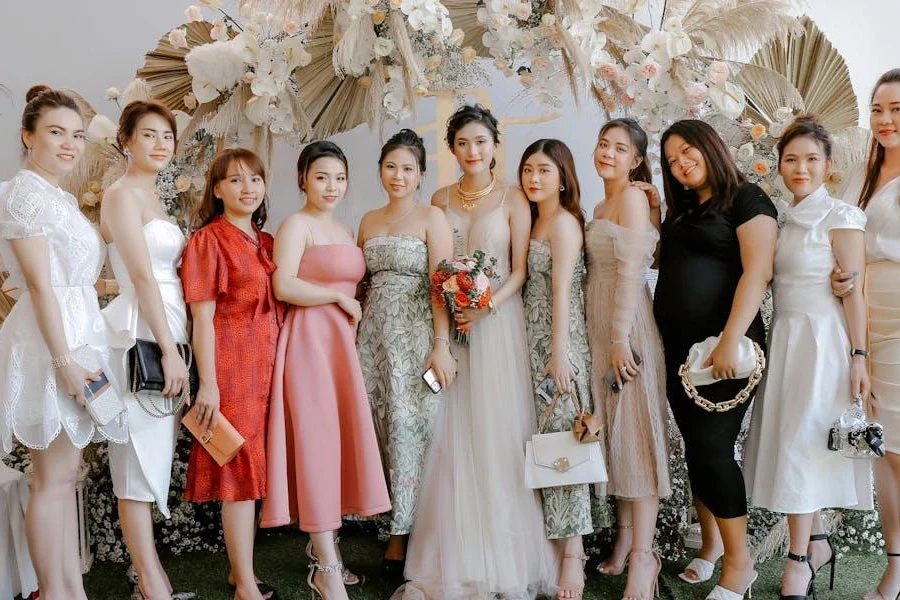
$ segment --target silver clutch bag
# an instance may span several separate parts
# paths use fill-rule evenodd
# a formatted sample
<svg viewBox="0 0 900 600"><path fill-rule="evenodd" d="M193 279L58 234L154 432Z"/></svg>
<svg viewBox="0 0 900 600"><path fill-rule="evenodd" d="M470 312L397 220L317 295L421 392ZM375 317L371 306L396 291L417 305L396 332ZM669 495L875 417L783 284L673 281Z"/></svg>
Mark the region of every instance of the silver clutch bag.
<svg viewBox="0 0 900 600"><path fill-rule="evenodd" d="M843 457L865 459L885 456L885 450L883 436L883 427L879 422L867 420L861 396L857 396L854 404L847 408L833 424L828 434L828 449L840 452Z"/></svg>
<svg viewBox="0 0 900 600"><path fill-rule="evenodd" d="M84 387L85 408L94 423L98 426L104 426L121 414L126 408L123 402L113 389L105 373L100 371L100 380L88 382Z"/></svg>

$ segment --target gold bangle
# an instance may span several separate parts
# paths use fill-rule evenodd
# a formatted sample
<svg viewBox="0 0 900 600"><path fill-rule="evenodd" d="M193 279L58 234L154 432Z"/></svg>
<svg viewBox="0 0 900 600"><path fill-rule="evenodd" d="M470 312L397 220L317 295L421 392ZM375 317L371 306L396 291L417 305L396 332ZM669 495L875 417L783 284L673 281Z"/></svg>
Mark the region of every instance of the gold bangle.
<svg viewBox="0 0 900 600"><path fill-rule="evenodd" d="M488 305L489 312L491 315L495 315L497 311L496 307L492 299L491 298L488 302L487 307Z"/></svg>
<svg viewBox="0 0 900 600"><path fill-rule="evenodd" d="M70 363L72 359L71 354L67 353L66 354L51 358L51 367L54 369L58 369L62 368L66 366Z"/></svg>

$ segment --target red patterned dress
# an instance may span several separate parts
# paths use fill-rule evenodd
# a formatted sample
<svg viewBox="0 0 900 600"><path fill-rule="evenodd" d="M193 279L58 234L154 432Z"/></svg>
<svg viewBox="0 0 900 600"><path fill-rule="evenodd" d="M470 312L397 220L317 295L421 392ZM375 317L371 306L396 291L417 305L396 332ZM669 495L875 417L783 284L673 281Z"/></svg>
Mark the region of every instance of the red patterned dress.
<svg viewBox="0 0 900 600"><path fill-rule="evenodd" d="M221 216L192 234L183 255L181 275L186 303L216 301L214 321L216 370L221 413L245 439L245 443L235 458L221 468L195 439L189 460L185 499L192 502L257 500L266 496L266 427L268 414L270 387L283 308L274 295L270 278L276 267L271 259L274 241L271 235L257 229L258 242Z"/></svg>

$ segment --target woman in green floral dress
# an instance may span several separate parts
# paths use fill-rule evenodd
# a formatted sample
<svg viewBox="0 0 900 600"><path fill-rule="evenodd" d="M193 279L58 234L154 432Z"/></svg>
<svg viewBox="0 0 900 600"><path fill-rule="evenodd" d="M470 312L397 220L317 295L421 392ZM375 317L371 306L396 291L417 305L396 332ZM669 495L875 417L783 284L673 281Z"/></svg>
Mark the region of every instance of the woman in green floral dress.
<svg viewBox="0 0 900 600"><path fill-rule="evenodd" d="M358 349L383 460L389 480L393 509L390 526L391 537L385 556L385 568L401 574L407 537L414 519L417 494L432 431L432 423L441 395L432 392L421 376L431 367L443 389L455 376L456 365L449 349L449 316L445 307L432 311L430 296L430 274L440 261L452 256L452 233L442 210L418 202L416 194L425 172L425 150L421 138L407 128L389 139L382 150L379 162L381 181L389 197L388 204L365 214L359 226L358 243L363 250L367 266L367 287L358 337Z"/></svg>
<svg viewBox="0 0 900 600"><path fill-rule="evenodd" d="M573 158L568 148L559 140L543 139L532 143L524 152L519 168L520 183L531 205L533 221L528 258L528 279L524 288L525 313L534 388L547 377L554 379L558 389L569 393L588 411L592 410L589 376L591 372L590 351L586 337L583 286L586 276L583 254L584 219L580 206L580 194ZM605 518L592 512L591 485L581 485L542 489L547 538L560 540L563 558L559 584L559 598L579 598L584 588L583 563L585 559L581 535L592 534ZM544 433L571 430L575 416L575 405L564 395L547 418L549 403L535 393L535 404L539 427L547 420Z"/></svg>

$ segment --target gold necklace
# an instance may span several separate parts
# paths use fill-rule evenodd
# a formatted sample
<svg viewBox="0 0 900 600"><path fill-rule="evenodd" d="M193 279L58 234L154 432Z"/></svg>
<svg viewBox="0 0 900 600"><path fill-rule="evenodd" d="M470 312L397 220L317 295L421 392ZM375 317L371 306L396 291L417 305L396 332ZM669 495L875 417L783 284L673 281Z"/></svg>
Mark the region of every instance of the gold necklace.
<svg viewBox="0 0 900 600"><path fill-rule="evenodd" d="M470 212L476 209L482 199L490 194L494 189L496 180L492 172L491 177L491 182L484 189L473 192L469 192L463 189L462 184L464 175L460 177L456 185L457 189L457 194L460 199L462 207L465 211Z"/></svg>

